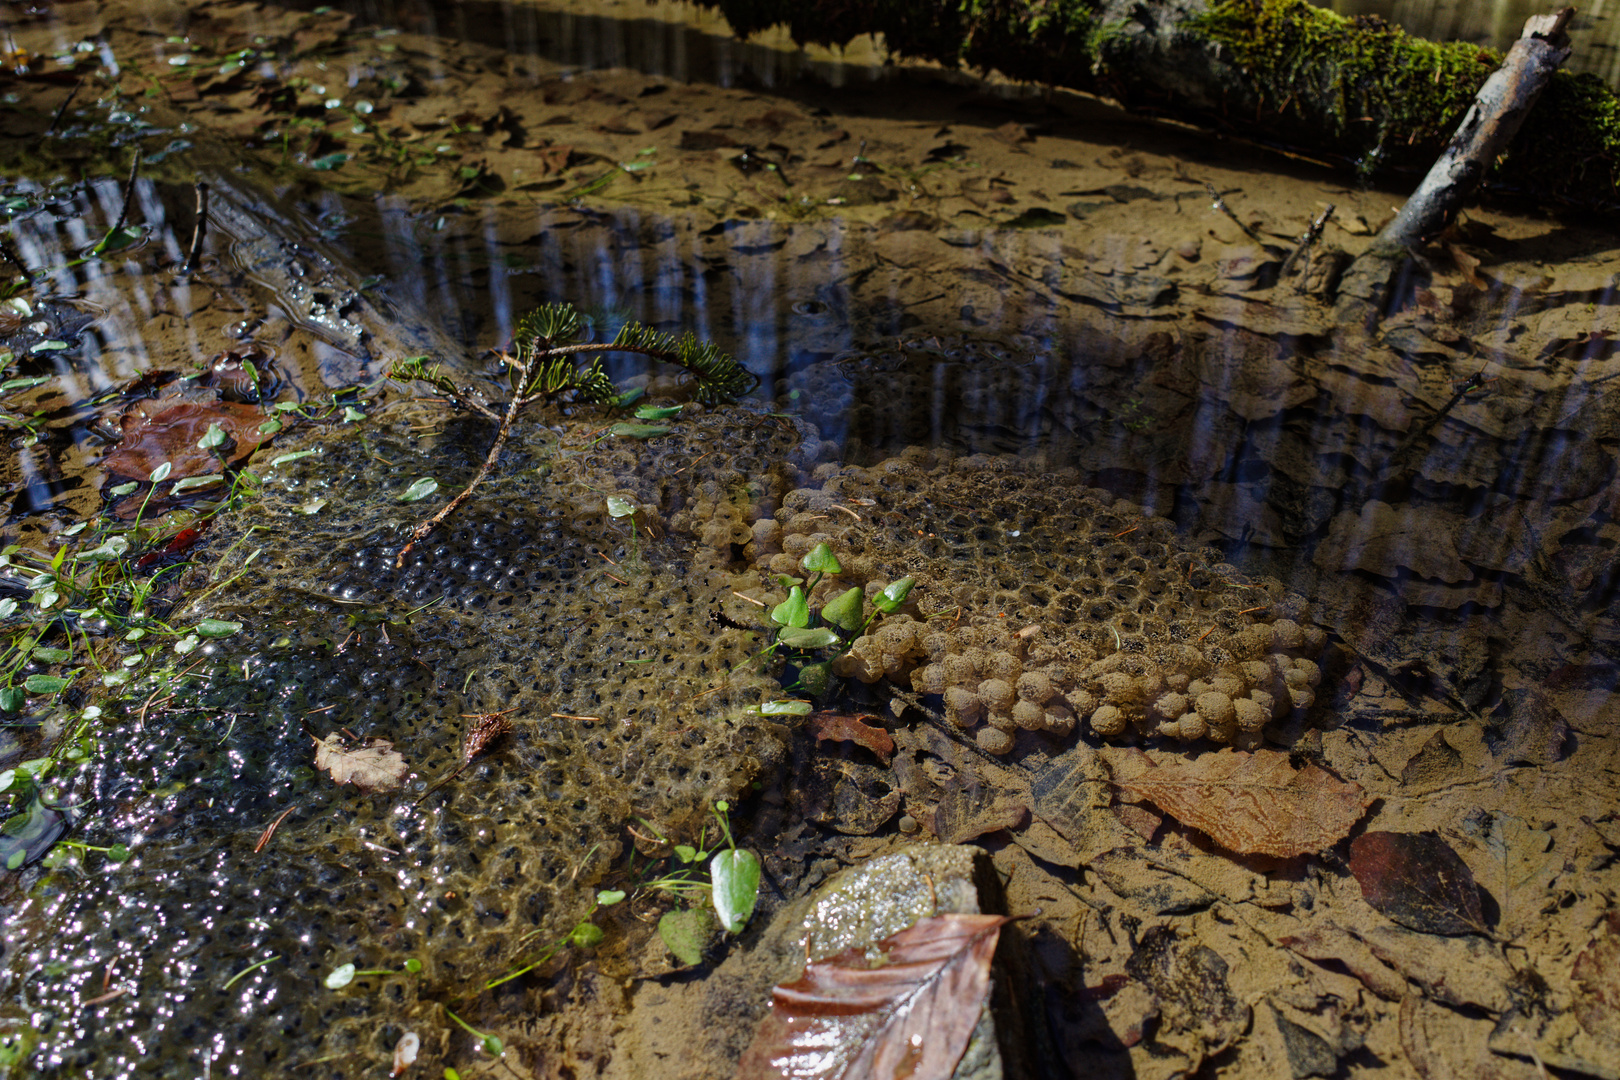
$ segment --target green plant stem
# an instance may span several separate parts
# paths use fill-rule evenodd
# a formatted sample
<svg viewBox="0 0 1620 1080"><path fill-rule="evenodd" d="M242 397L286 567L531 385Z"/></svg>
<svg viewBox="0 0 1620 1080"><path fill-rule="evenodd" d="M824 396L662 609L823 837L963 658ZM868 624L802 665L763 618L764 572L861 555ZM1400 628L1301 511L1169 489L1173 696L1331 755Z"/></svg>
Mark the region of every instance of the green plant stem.
<svg viewBox="0 0 1620 1080"><path fill-rule="evenodd" d="M253 964L239 972L225 983L221 990L229 990L232 985L245 976L253 971L270 963L280 958L278 953Z"/></svg>

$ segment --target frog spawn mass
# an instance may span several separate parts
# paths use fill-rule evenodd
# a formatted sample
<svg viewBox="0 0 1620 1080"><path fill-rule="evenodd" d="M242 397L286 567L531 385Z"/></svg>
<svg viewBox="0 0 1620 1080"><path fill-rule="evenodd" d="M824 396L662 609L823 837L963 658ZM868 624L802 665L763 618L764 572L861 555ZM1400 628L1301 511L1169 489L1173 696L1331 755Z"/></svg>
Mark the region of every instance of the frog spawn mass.
<svg viewBox="0 0 1620 1080"><path fill-rule="evenodd" d="M1251 581L1213 552L1181 547L1169 522L1034 462L978 456L954 460L939 452L913 452L865 468L823 464L814 474L821 486L792 490L774 517L754 524L754 555L771 574L794 573L804 553L825 542L842 562L843 572L817 590L823 600L854 584L871 594L903 575L917 579L910 612L885 619L834 663L834 673L871 683L881 678L939 700L944 716L990 753L1010 752L1018 729L1069 735L1080 725L1104 740L1154 736L1251 748L1261 743L1265 725L1310 707L1322 674L1317 663L1326 634L1303 620L1303 602L1274 583Z"/></svg>
<svg viewBox="0 0 1620 1080"><path fill-rule="evenodd" d="M42 1075L183 1075L200 1032L231 1032L214 1070L258 1073L306 1062L308 1076L351 1076L356 1054L385 1058L400 1028L442 1033L441 995L469 994L535 956L582 917L636 817L672 835L696 835L714 799L735 797L781 753L780 731L748 708L781 692L772 673L748 662L764 638L711 622L714 605L763 629L761 610L735 596L781 597L775 573L800 574L803 555L825 540L845 569L817 590L817 603L854 585L872 592L907 574L919 582L905 608L876 622L837 665L844 676L915 688L990 751L1006 752L1020 726L1072 739L1080 723L1106 738L1159 734L1252 744L1266 720L1310 703L1320 636L1290 599L1176 543L1170 525L1033 463L917 451L866 469L823 463L833 448L802 427L731 408L689 414L656 439L600 438L601 417L546 414L521 424L489 485L395 567L400 541L429 504L400 501L415 477L436 476L447 490L471 475L490 433L458 420L431 436L405 418L370 424L364 442L342 431L305 440L313 455L272 468L263 503L214 525L216 550L261 553L189 614L242 622L241 633L198 650L207 686L195 708L165 707L161 723L141 723L151 688L139 687L93 768L87 800L119 809L84 835L100 845L142 834L136 873L58 881L7 958L17 978L54 962L63 977L29 992L41 1015L72 1015L98 993L109 957L124 971L158 970L183 948L193 978L95 1005L95 1022L55 1033ZM405 792L361 793L314 772L311 733L389 739L415 773ZM455 768L467 728L492 711L506 712L512 733L417 809L417 794ZM422 960L421 980L387 979L387 993L319 990L320 979L340 963L396 971L406 956ZM505 1037L523 1026L493 1012L481 1021ZM268 954L225 995L198 986L223 986ZM635 513L613 517L610 494Z"/></svg>

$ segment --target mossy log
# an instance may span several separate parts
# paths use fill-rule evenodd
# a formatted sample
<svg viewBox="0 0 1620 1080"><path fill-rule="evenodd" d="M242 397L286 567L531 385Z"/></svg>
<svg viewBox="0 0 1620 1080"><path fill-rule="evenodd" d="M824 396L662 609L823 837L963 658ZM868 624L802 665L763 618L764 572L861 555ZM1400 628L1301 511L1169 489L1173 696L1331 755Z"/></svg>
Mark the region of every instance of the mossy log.
<svg viewBox="0 0 1620 1080"><path fill-rule="evenodd" d="M1300 0L861 0L696 0L720 9L741 36L783 22L799 42L839 46L862 33L881 33L894 54L999 71L1010 77L1096 93L1134 110L1189 121L1246 138L1287 145L1372 175L1392 169L1423 170L1438 155L1502 56L1491 49L1419 39L1377 18L1346 18ZM1598 77L1559 72L1553 78L1527 124L1495 163L1487 182L1539 198L1613 210L1620 205L1620 100Z"/></svg>

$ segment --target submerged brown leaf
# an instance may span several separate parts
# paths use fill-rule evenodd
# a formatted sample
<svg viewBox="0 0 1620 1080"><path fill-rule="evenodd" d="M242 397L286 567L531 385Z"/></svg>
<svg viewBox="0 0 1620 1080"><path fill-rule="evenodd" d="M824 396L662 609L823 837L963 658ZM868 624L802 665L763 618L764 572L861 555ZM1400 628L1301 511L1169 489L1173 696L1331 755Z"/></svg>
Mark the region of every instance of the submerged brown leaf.
<svg viewBox="0 0 1620 1080"><path fill-rule="evenodd" d="M1409 834L1369 831L1352 842L1349 867L1369 905L1400 925L1420 932L1446 935L1486 931L1479 892L1469 868L1438 834L1431 832Z"/></svg>
<svg viewBox="0 0 1620 1080"><path fill-rule="evenodd" d="M1601 1042L1620 1051L1620 912L1608 912L1592 940L1576 959L1571 974L1578 988L1574 1003L1574 1011L1580 1025Z"/></svg>
<svg viewBox="0 0 1620 1080"><path fill-rule="evenodd" d="M236 465L273 436L258 430L268 417L255 407L231 402L210 403L182 402L149 415L140 407L123 416L121 423L123 436L119 446L104 458L101 465L110 473L142 481L165 462L171 463L170 479L221 472L221 459ZM215 452L196 446L214 424L224 432L228 441Z"/></svg>
<svg viewBox="0 0 1620 1080"><path fill-rule="evenodd" d="M817 711L808 716L808 727L811 734L817 741L852 741L870 750L879 757L883 764L887 765L895 749L894 740L886 730L866 724L864 720L877 718L866 714L856 715L826 711Z"/></svg>
<svg viewBox="0 0 1620 1080"><path fill-rule="evenodd" d="M1130 794L1148 800L1183 823L1203 831L1224 848L1235 853L1290 857L1327 849L1347 835L1371 802L1360 786L1340 780L1312 764L1295 771L1285 753L1266 750L1247 752L1229 749L1158 765L1138 749L1127 755L1112 779L1116 785Z"/></svg>
<svg viewBox="0 0 1620 1080"><path fill-rule="evenodd" d="M870 1077L947 1080L961 1058L979 1018L988 989L989 969L1002 925L1010 920L1001 916L949 914L925 918L876 944L872 951L854 948L808 965L799 981L774 987L771 1008L739 1064L736 1080L771 1080L784 1076L854 1080Z"/></svg>
<svg viewBox="0 0 1620 1080"><path fill-rule="evenodd" d="M339 735L334 732L323 739L315 738L316 752L315 765L317 769L328 771L336 784L352 783L365 790L390 790L400 786L408 770L407 763L388 740L372 740L354 749L345 748Z"/></svg>

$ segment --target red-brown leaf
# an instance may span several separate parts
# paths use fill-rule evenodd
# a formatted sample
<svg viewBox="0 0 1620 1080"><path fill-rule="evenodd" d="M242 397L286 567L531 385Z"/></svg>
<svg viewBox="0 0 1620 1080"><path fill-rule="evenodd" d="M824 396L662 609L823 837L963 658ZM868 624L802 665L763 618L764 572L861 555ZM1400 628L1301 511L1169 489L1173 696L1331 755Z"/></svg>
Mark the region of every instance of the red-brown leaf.
<svg viewBox="0 0 1620 1080"><path fill-rule="evenodd" d="M1447 935L1485 931L1479 891L1467 866L1447 843L1434 832L1410 834L1369 831L1352 842L1349 866L1368 904L1398 924L1420 932Z"/></svg>
<svg viewBox="0 0 1620 1080"><path fill-rule="evenodd" d="M886 766L895 750L894 741L886 730L863 723L866 714L856 715L822 711L813 713L808 717L808 729L817 741L852 741L873 751Z"/></svg>
<svg viewBox="0 0 1620 1080"><path fill-rule="evenodd" d="M1266 854L1285 858L1327 849L1347 835L1371 803L1360 786L1342 781L1312 764L1295 771L1286 753L1264 750L1249 752L1228 749L1157 765L1140 750L1127 755L1112 779L1119 788L1153 803L1181 822L1205 833L1227 850L1241 854Z"/></svg>
<svg viewBox="0 0 1620 1080"><path fill-rule="evenodd" d="M256 430L267 418L258 408L230 402L214 403L182 402L149 416L139 409L126 415L122 420L123 438L118 447L103 459L102 467L119 476L143 481L166 460L171 463L170 479L212 474L221 471L221 463L214 453L196 446L212 424L218 424L234 445L222 447L226 459L234 463L243 460L272 436Z"/></svg>
<svg viewBox="0 0 1620 1080"><path fill-rule="evenodd" d="M987 995L990 964L1005 916L947 914L926 918L878 943L875 966L865 950L854 948L808 966L799 981L774 987L771 1010L739 1064L736 1080L769 1080L789 1076L802 1080L860 1080L870 1077L901 1080L948 1080L965 1050Z"/></svg>
<svg viewBox="0 0 1620 1080"><path fill-rule="evenodd" d="M1593 1037L1606 1046L1620 1049L1620 912L1610 912L1605 917L1593 939L1576 959L1571 974L1578 987L1573 1006L1577 1020Z"/></svg>

